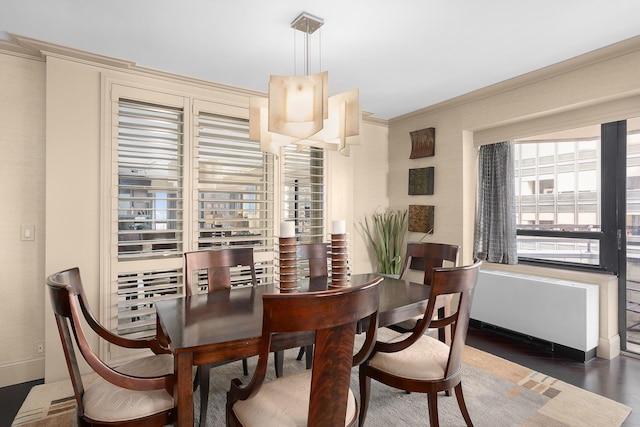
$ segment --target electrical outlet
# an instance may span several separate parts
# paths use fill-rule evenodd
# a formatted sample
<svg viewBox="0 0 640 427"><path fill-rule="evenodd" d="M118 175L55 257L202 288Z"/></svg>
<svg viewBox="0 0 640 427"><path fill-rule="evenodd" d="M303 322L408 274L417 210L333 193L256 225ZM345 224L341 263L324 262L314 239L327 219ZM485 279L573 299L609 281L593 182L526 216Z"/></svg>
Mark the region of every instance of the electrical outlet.
<svg viewBox="0 0 640 427"><path fill-rule="evenodd" d="M41 342L35 342L34 345L34 356L43 356L45 352L45 346L44 342L40 341Z"/></svg>

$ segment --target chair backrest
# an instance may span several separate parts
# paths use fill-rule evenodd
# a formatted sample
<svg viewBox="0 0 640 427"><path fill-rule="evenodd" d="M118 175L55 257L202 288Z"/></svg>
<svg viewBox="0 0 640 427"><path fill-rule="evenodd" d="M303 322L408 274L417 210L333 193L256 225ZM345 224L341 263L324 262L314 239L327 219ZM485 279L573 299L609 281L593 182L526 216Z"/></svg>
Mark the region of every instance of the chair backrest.
<svg viewBox="0 0 640 427"><path fill-rule="evenodd" d="M80 312L84 313L84 318L99 335L111 342L117 341L132 345L126 346L138 348L148 347L145 341L129 340L113 334L102 327L94 318L86 301L78 267L52 274L46 280L57 325L78 408L78 416L82 417L84 413L83 401L84 389L73 342L74 338L82 357L96 373L110 382L119 386L136 390L155 390L164 389L172 394L175 381L174 375L151 378L136 378L119 373L104 363L91 347L84 331ZM115 337L114 341L110 340Z"/></svg>
<svg viewBox="0 0 640 427"><path fill-rule="evenodd" d="M212 292L223 289L230 289L232 284L231 275L231 269L235 267L243 267L249 270L250 276L250 281L247 277L247 282L254 286L257 285L257 280L254 259L253 248L225 248L223 249L205 250L189 252L184 252L184 275L186 295L191 295L197 293L201 285L199 279L201 272L206 270L208 292Z"/></svg>
<svg viewBox="0 0 640 427"><path fill-rule="evenodd" d="M324 277L328 277L328 253L329 247L327 243L302 243L297 246L297 260L308 260L309 270L309 278Z"/></svg>
<svg viewBox="0 0 640 427"><path fill-rule="evenodd" d="M405 258L400 276L402 279L406 279L410 270L418 270L424 272L423 279L423 283L429 285L432 276L431 273L434 268L449 266L458 266L459 246L455 245L447 244L424 242L409 242L407 245ZM450 265L444 263L449 261Z"/></svg>
<svg viewBox="0 0 640 427"><path fill-rule="evenodd" d="M457 267L437 268L432 271L431 286L431 291L424 317L417 323L411 338L414 342L430 328L443 328L451 325L452 332L449 357L445 372L445 379L456 373L460 370L462 353L466 340L473 294L482 261L476 260L472 265ZM436 301L438 296L451 296L451 311L443 318L438 318Z"/></svg>
<svg viewBox="0 0 640 427"><path fill-rule="evenodd" d="M52 274L47 280L48 286L68 286L75 297L86 321L93 331L102 338L112 343L122 347L131 348L150 348L155 354L170 353L169 349L160 345L157 338L130 339L122 337L113 333L102 326L94 315L90 307L84 288L79 269L78 267L69 269Z"/></svg>
<svg viewBox="0 0 640 427"><path fill-rule="evenodd" d="M265 375L273 334L293 332L315 331L315 350L311 376L311 392L308 416L308 426L331 425L345 425L349 388L352 366L360 363L368 357L375 342L378 319L379 291L377 286L381 279L377 279L369 283L355 287L348 287L326 291L284 294L263 294L263 323L258 364L256 368L256 373L248 387L260 387ZM357 355L353 356L354 342L357 322L368 317L367 339Z"/></svg>

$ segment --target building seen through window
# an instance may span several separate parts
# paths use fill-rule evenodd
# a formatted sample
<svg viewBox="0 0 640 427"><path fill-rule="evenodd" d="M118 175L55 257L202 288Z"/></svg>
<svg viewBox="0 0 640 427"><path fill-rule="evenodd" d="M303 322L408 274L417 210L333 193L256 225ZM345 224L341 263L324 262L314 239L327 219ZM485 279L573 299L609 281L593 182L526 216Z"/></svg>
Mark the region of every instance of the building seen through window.
<svg viewBox="0 0 640 427"><path fill-rule="evenodd" d="M517 140L515 146L515 157L516 221L518 230L528 230L528 234L518 234L518 256L542 260L599 265L599 240L586 237L577 238L570 232L597 232L601 230L600 208L601 204L600 163L601 154L599 125L569 131ZM538 230L540 235L530 235Z"/></svg>

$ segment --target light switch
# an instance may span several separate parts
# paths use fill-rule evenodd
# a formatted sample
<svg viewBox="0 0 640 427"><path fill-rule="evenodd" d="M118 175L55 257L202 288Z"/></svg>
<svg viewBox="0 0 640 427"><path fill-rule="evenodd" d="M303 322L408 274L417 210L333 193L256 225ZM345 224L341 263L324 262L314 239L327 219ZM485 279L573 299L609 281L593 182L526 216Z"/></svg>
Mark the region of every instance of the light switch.
<svg viewBox="0 0 640 427"><path fill-rule="evenodd" d="M31 241L35 240L35 225L23 225L21 228L21 240L26 241Z"/></svg>

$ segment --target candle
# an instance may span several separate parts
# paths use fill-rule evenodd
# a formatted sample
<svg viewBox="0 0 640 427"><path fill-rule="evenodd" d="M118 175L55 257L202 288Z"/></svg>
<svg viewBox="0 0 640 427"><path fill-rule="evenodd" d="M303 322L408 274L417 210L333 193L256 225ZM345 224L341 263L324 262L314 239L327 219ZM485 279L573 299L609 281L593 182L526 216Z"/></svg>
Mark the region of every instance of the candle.
<svg viewBox="0 0 640 427"><path fill-rule="evenodd" d="M290 221L282 221L280 227L280 237L286 238L295 237L295 226L294 222Z"/></svg>
<svg viewBox="0 0 640 427"><path fill-rule="evenodd" d="M344 220L333 220L332 223L332 234L346 234L346 221Z"/></svg>

